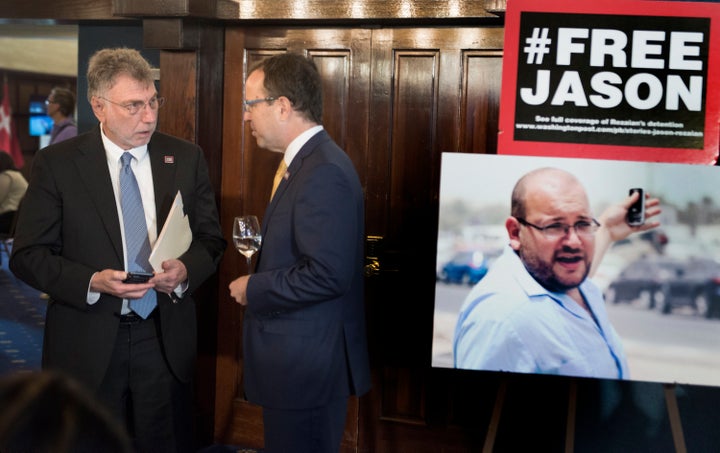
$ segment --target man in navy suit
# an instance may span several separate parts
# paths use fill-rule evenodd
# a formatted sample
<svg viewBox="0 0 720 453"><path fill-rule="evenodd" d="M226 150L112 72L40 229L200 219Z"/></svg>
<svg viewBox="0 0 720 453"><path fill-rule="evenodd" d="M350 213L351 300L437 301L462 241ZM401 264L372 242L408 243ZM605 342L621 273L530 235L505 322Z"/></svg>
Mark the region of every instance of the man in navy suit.
<svg viewBox="0 0 720 453"><path fill-rule="evenodd" d="M66 372L87 387L127 426L138 451L159 452L195 451L192 439L192 383L196 354L196 309L191 293L215 271L226 246L219 224L215 198L202 150L194 144L155 131L158 111L163 102L156 90L151 66L135 49L101 49L90 59L88 67L88 99L100 124L93 130L39 151L34 160L30 184L21 206L10 267L19 278L49 295L43 346L43 368ZM154 243L179 190L192 232L192 243L182 256L162 262L162 269L146 283L124 283L130 266L124 220L136 220L140 238L147 229L145 240ZM137 181L141 202L136 216L122 214L121 163L130 153L130 168ZM148 314L134 312L134 302L150 292L156 293L156 307Z"/></svg>
<svg viewBox="0 0 720 453"><path fill-rule="evenodd" d="M361 184L351 161L321 127L322 109L321 79L313 61L297 54L282 54L266 59L250 70L246 83L245 117L260 147L282 154L288 169L279 173L279 182L263 218L263 239L255 274L236 279L230 285L231 297L246 307L243 326L244 386L248 400L263 406L265 449L268 453L338 452L344 428L348 396L364 394L370 386L363 290L364 200Z"/></svg>

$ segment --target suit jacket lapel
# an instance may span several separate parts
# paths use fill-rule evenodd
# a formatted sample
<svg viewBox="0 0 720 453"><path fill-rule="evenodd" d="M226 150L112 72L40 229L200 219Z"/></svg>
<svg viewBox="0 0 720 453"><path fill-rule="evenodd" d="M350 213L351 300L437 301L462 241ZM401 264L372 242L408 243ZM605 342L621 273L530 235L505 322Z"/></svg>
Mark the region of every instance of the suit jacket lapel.
<svg viewBox="0 0 720 453"><path fill-rule="evenodd" d="M272 209L281 198L289 183L300 170L301 169L303 160L323 141L329 139L327 132L323 129L308 140L301 148L297 154L293 159L286 173L286 175L280 183L273 198L270 203L266 214L269 214Z"/></svg>
<svg viewBox="0 0 720 453"><path fill-rule="evenodd" d="M310 138L297 153L290 164L285 175L278 186L274 196L268 205L263 216L262 233L263 238L267 232L267 227L278 204L281 200L286 189L290 183L296 176L302 167L303 161L316 147L320 141L328 137L327 132L322 130ZM258 253L256 266L259 268L262 257L262 245Z"/></svg>
<svg viewBox="0 0 720 453"><path fill-rule="evenodd" d="M108 168L107 160L98 125L95 131L96 133L89 136L87 140L79 144L78 151L75 161L79 176L88 189L88 193L93 201L115 250L120 263L124 263L124 256L122 244L122 239L115 197Z"/></svg>
<svg viewBox="0 0 720 453"><path fill-rule="evenodd" d="M326 131L323 129L308 140L301 148L297 154L293 159L286 173L286 175L280 183L276 191L275 195L270 202L264 214L262 229L262 235L265 235L267 226L275 208L280 201L288 185L296 176L301 170L304 159L321 143L330 138ZM258 264L260 259L258 256Z"/></svg>
<svg viewBox="0 0 720 453"><path fill-rule="evenodd" d="M122 239L115 195L110 178L105 151L98 126L93 134L87 140L78 146L78 153L75 161L80 177L88 188L91 197L101 218L106 231L110 238L120 263L124 263L124 254L122 244ZM147 148L151 161L155 197L158 235L171 208L175 193L171 193L175 177L175 156L153 145L152 139Z"/></svg>
<svg viewBox="0 0 720 453"><path fill-rule="evenodd" d="M151 161L157 218L157 234L159 234L163 226L168 215L177 191L173 191L175 181L176 169L176 157L172 151L166 150L159 146L154 135L148 146L148 150Z"/></svg>

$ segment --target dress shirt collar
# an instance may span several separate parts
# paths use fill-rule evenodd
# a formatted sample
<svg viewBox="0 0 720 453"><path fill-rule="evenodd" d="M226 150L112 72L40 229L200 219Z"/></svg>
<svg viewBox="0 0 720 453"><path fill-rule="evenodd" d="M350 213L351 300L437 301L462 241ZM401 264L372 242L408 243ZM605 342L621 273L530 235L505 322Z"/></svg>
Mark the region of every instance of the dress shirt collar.
<svg viewBox="0 0 720 453"><path fill-rule="evenodd" d="M125 152L130 152L135 158L139 162L147 156L147 144L138 147L125 150L120 147L109 139L104 132L101 123L100 127L102 140L106 153L107 159L117 163Z"/></svg>
<svg viewBox="0 0 720 453"><path fill-rule="evenodd" d="M587 315L587 312L567 294L563 292L554 292L549 290L544 287L531 275L518 255L512 248L508 246L505 252L507 254L510 265L514 270L512 274L518 284L531 299L536 298L540 300L545 297L550 297L560 304L564 309L580 317ZM595 309L591 300L587 296L589 282L587 278L578 287L581 294L594 316Z"/></svg>
<svg viewBox="0 0 720 453"><path fill-rule="evenodd" d="M288 146L284 154L284 159L287 166L289 167L291 162L300 150L312 137L324 129L322 125L317 125L305 131L296 137Z"/></svg>

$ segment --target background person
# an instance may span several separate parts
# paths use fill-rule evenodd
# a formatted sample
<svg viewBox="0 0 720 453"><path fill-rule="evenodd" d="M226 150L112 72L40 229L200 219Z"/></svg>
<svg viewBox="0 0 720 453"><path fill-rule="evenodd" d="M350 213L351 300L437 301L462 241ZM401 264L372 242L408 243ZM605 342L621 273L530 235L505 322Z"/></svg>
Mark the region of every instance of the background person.
<svg viewBox="0 0 720 453"><path fill-rule="evenodd" d="M42 368L63 371L81 382L106 405L114 415L124 421L138 451L157 452L194 451L192 435L192 384L196 355L196 309L191 293L214 273L226 245L220 229L214 194L202 150L196 145L155 131L162 100L157 93L150 64L134 48L102 49L90 58L87 71L88 99L99 124L93 130L40 150L34 160L30 184L19 215L10 268L20 279L49 295L44 335ZM188 250L180 257L162 262L163 272L156 273L147 283L124 283L128 270L140 265L148 268L147 258L135 258L135 243L154 244L178 190L182 194L193 237ZM124 202L136 195L136 214L126 216ZM152 309L149 314L136 305L145 300ZM135 177L135 190L121 182Z"/></svg>
<svg viewBox="0 0 720 453"><path fill-rule="evenodd" d="M260 147L282 154L288 170L279 172L279 184L263 217L262 246L259 254L256 273L236 279L230 285L231 297L246 307L243 326L244 388L249 400L263 407L265 451L269 453L338 452L344 429L348 396L366 393L370 386L363 294L364 197L358 176L350 159L333 141L321 125L322 111L321 80L313 61L297 54L283 54L269 58L250 70L246 85L245 117Z"/></svg>
<svg viewBox="0 0 720 453"><path fill-rule="evenodd" d="M13 160L10 154L0 149L0 233L9 233L11 229L13 219L16 213L28 187L28 183L20 171L16 168Z"/></svg>
<svg viewBox="0 0 720 453"><path fill-rule="evenodd" d="M622 379L629 377L625 354L619 337L608 319L601 290L588 279L596 252L602 254L612 241L621 239L636 231L643 231L659 226L658 222L648 221L641 226L631 227L625 223L625 214L638 195L629 196L621 205L608 208L601 218L603 224L594 219L584 187L574 176L564 170L543 168L531 172L519 179L512 193L511 216L504 222L510 242L504 253L493 265L489 272L471 291L461 308L454 336L453 349L456 368ZM659 214L658 199L647 201L647 219Z"/></svg>
<svg viewBox="0 0 720 453"><path fill-rule="evenodd" d="M53 125L49 144L54 144L77 135L77 127L73 117L74 116L76 100L75 94L71 90L60 87L54 87L46 100L46 106L48 115L53 119Z"/></svg>

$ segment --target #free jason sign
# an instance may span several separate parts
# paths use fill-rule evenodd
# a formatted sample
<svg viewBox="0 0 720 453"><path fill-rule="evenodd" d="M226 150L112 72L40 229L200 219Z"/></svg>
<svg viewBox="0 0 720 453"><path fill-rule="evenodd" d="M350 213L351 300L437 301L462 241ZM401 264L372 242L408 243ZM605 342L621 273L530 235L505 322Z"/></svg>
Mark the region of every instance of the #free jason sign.
<svg viewBox="0 0 720 453"><path fill-rule="evenodd" d="M584 2L509 0L507 12L500 119L499 153L647 161L711 164L717 160L720 96L714 87L718 87L718 22L720 18L720 5L708 3L637 1L610 2L602 4Z"/></svg>

